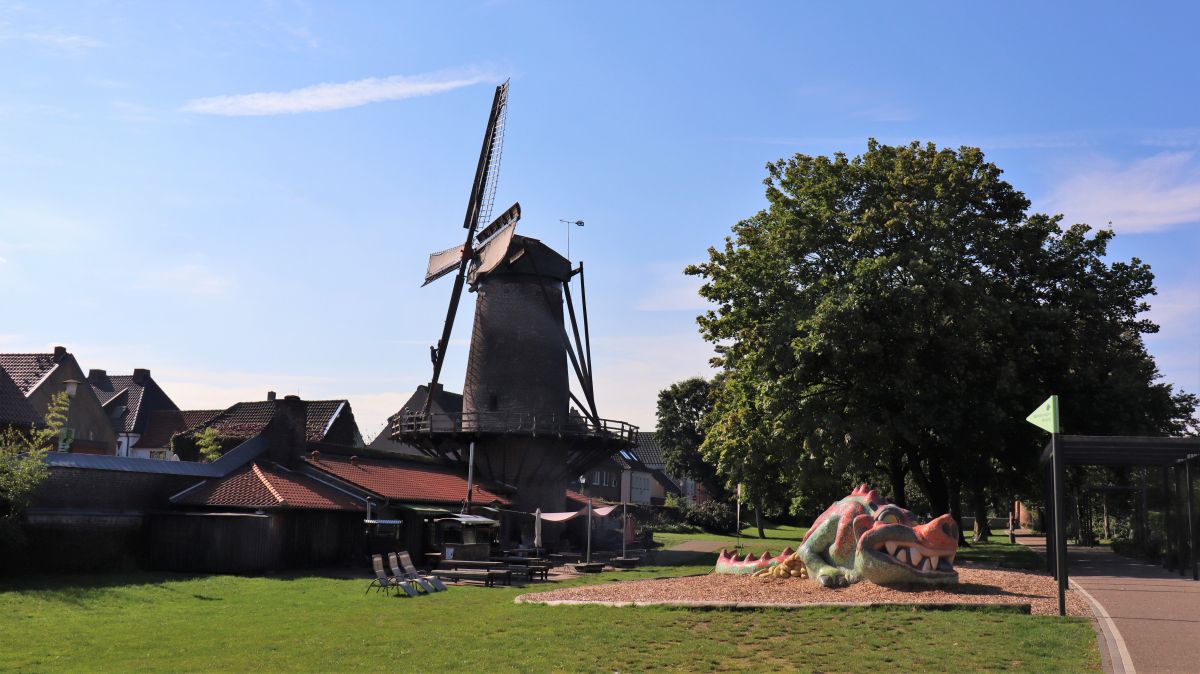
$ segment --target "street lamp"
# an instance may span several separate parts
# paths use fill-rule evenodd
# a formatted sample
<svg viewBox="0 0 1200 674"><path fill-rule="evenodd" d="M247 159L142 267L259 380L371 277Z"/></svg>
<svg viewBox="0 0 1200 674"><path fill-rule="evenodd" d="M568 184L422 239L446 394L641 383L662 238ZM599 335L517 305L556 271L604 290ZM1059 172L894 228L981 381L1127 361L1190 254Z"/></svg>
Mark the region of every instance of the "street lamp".
<svg viewBox="0 0 1200 674"><path fill-rule="evenodd" d="M68 400L65 426L60 435L60 439L58 451L63 452L68 451L73 441L73 430L71 426L71 412L72 402L78 391L78 386L83 382L73 379L64 380L65 390Z"/></svg>
<svg viewBox="0 0 1200 674"><path fill-rule="evenodd" d="M587 501L588 514L587 525L586 563L590 564L592 516L592 507L591 498L588 496ZM579 480L581 488L581 493L583 493L586 485L586 475L580 475Z"/></svg>
<svg viewBox="0 0 1200 674"><path fill-rule="evenodd" d="M585 225L584 221L580 220L571 221L569 220L561 219L558 221L567 225L566 232L567 230L567 253L566 257L570 262L570 226L573 225L581 227Z"/></svg>

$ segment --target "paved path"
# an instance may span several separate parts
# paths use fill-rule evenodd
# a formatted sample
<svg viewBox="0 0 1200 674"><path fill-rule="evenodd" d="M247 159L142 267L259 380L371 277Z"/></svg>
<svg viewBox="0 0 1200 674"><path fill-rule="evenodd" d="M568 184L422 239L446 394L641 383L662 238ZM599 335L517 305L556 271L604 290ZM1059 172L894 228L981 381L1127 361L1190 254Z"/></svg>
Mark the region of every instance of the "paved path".
<svg viewBox="0 0 1200 674"><path fill-rule="evenodd" d="M1069 575L1072 585L1083 590L1101 609L1099 619L1109 624L1105 636L1109 642L1113 671L1146 674L1179 672L1193 674L1200 672L1200 583L1164 570L1158 566L1114 554L1106 547L1091 548L1072 546L1068 549ZM1044 539L1019 538L1025 543L1044 552Z"/></svg>
<svg viewBox="0 0 1200 674"><path fill-rule="evenodd" d="M724 548L730 548L734 547L728 541L710 540L689 540L671 547L666 551L677 552L695 552L702 553L717 552Z"/></svg>

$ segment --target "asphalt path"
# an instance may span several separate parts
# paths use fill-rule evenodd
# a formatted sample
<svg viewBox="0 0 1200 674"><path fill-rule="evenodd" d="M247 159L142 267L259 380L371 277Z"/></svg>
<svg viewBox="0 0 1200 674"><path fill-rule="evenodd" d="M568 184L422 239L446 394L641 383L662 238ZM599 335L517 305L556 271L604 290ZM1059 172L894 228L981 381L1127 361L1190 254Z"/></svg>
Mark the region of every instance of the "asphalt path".
<svg viewBox="0 0 1200 674"><path fill-rule="evenodd" d="M1100 607L1096 617L1103 623L1108 622L1108 629L1104 629L1112 672L1133 674L1130 669L1141 674L1200 673L1200 583L1155 565L1115 554L1105 547L1086 547L1070 546L1068 551L1069 577L1073 586ZM1044 552L1044 539L1022 538L1023 542Z"/></svg>

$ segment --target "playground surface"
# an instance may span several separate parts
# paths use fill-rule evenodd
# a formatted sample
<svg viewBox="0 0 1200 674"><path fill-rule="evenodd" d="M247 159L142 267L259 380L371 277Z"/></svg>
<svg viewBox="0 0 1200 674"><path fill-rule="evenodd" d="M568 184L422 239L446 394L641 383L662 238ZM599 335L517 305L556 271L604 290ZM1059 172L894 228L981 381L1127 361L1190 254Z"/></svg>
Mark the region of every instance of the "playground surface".
<svg viewBox="0 0 1200 674"><path fill-rule="evenodd" d="M843 588L823 588L815 580L799 579L754 578L742 575L712 574L683 577L648 579L570 587L525 596L522 601L536 603L564 602L611 603L645 605L659 604L729 606L734 604L784 606L844 604L859 605L895 604L948 606L953 605L988 605L1029 606L1033 615L1057 615L1057 585L1050 575L1033 571L963 565L959 567L960 584L940 588L895 589L862 582ZM1086 601L1071 591L1067 597L1068 615L1090 618L1091 612Z"/></svg>

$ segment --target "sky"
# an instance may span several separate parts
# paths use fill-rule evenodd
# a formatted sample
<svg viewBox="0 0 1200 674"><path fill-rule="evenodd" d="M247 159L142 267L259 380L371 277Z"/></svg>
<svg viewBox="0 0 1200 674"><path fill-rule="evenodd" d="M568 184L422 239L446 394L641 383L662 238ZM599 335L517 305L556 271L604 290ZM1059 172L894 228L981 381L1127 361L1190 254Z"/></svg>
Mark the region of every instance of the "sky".
<svg viewBox="0 0 1200 674"><path fill-rule="evenodd" d="M276 391L312 399L348 398L368 440L430 374L428 347L438 339L451 279L420 288L428 253L462 243L461 224L494 85L511 78L510 106L496 210L520 200L524 215L517 230L566 252L569 219L571 259L586 263L599 414L653 428L657 391L682 378L708 374L711 351L694 324L704 305L682 267L704 259L736 222L764 208L764 164L794 154L862 153L868 140L980 146L1040 211L1116 229L1111 259L1148 261L1158 278L1150 315L1163 329L1147 341L1167 381L1200 392L1200 42L1194 38L1200 10L1191 3L978 3L454 2L0 2L0 352L45 351L64 344L85 367L120 373L144 366L184 409L218 408ZM442 380L461 391L473 296L466 296Z"/></svg>

